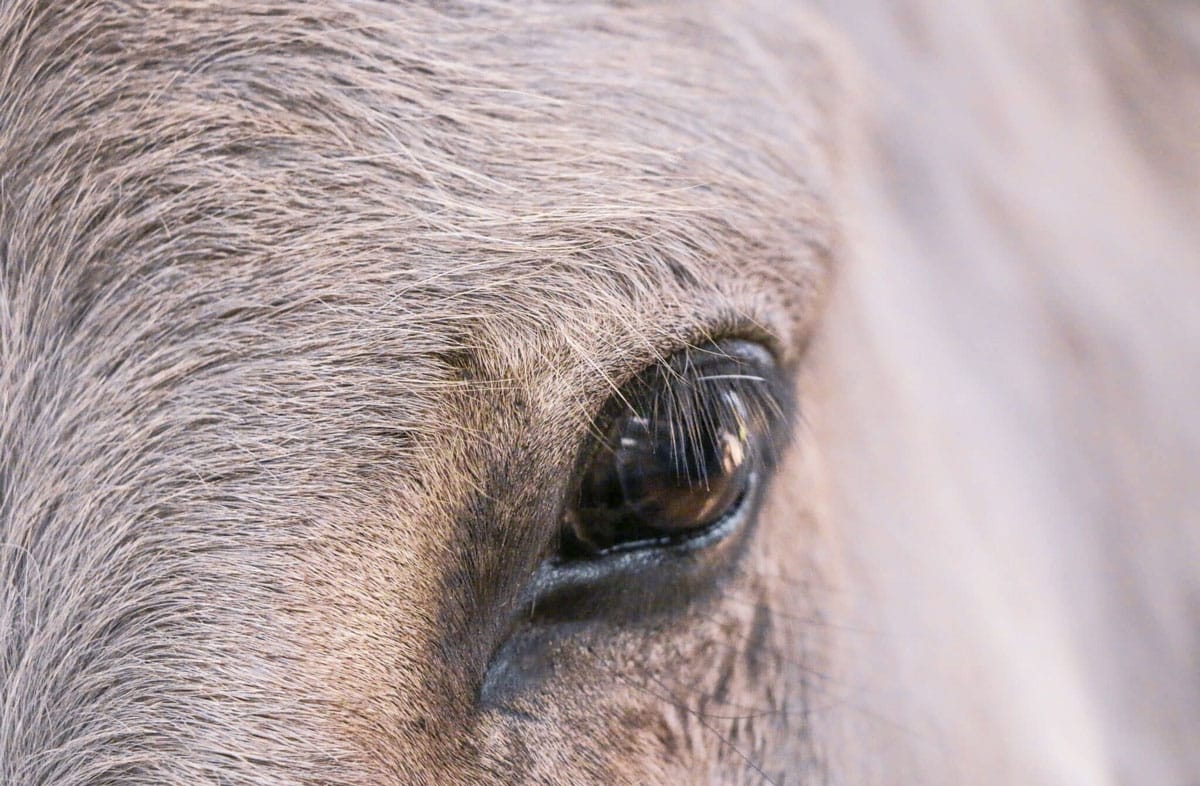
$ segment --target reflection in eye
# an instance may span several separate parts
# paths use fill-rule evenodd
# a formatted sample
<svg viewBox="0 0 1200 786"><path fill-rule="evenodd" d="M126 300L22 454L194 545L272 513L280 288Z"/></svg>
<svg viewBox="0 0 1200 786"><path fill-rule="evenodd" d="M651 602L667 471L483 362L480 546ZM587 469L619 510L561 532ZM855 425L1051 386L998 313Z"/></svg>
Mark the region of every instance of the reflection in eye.
<svg viewBox="0 0 1200 786"><path fill-rule="evenodd" d="M774 462L774 445L786 430L781 378L770 355L761 346L741 340L685 351L643 373L615 397L600 438L591 449L578 482L576 504L568 512L567 542L584 555L616 550L670 544L703 534L740 508L754 483L768 472Z"/></svg>

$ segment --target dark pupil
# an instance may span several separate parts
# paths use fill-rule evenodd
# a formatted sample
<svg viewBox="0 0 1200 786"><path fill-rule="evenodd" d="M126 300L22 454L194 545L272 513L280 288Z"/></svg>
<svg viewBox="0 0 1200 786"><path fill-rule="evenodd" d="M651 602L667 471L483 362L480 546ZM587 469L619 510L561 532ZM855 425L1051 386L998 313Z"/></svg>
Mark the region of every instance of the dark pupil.
<svg viewBox="0 0 1200 786"><path fill-rule="evenodd" d="M587 532L578 533L595 549L676 536L713 524L740 501L750 477L752 448L744 401L734 389L713 393L699 414L679 407L650 407L648 413L627 412L613 423L581 486L579 514L587 523Z"/></svg>

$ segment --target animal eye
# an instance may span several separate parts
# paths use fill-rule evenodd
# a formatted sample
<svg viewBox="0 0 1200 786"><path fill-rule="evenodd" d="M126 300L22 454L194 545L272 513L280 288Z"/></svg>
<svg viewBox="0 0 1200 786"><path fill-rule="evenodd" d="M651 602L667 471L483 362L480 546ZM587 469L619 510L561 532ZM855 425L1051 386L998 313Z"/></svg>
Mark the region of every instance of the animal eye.
<svg viewBox="0 0 1200 786"><path fill-rule="evenodd" d="M692 541L723 527L746 503L773 463L772 438L783 426L779 376L770 354L759 345L745 341L731 341L684 351L646 371L615 396L581 465L573 506L567 511L563 555L584 558L621 550L660 547Z"/></svg>

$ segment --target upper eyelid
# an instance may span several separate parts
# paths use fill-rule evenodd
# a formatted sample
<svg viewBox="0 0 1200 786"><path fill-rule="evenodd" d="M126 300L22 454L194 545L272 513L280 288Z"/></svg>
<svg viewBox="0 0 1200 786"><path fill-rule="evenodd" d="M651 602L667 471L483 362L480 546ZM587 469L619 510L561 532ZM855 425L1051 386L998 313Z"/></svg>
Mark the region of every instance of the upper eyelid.
<svg viewBox="0 0 1200 786"><path fill-rule="evenodd" d="M685 354L698 350L688 347L644 370L622 386L619 397L614 394L592 420L593 429L601 434L619 411L632 411L640 415L647 414L638 410L638 404L652 403L656 410L662 401L677 402L695 398L698 392L684 393L678 387L697 385L702 382L758 382L765 388L763 395L769 402L768 407L776 417L785 415L787 407L783 396L779 395L781 387L786 384L786 373L775 364L775 358L770 356L771 366L766 370L774 374L715 373L694 376L688 373L695 368ZM744 365L754 362L755 359L725 352L709 352L703 365L707 366L720 363ZM707 398L713 394L708 385L697 389L701 397ZM679 354L685 355L681 368L672 368L672 363ZM614 401L620 401L620 406L615 406Z"/></svg>
<svg viewBox="0 0 1200 786"><path fill-rule="evenodd" d="M776 339L757 323L731 322L725 330L702 332L699 342L675 341L673 348L663 348L637 365L629 364L620 372L605 371L603 385L597 385L589 395L591 402L587 409L591 411L579 421L582 437L575 449L578 463L603 441L603 434L618 412L633 410L640 393L658 377L666 379L679 376L680 371L700 366L738 362L745 365L753 359L721 349L722 345L738 344L758 348L756 354L768 362L764 370L771 371L769 375L716 374L706 376L735 378L741 376L752 376L770 390L771 410L780 423L789 421L792 414L792 395L784 388L790 388L794 370L781 362ZM687 358L680 368L672 368L672 362L682 354ZM692 377L692 382L701 381L704 377Z"/></svg>

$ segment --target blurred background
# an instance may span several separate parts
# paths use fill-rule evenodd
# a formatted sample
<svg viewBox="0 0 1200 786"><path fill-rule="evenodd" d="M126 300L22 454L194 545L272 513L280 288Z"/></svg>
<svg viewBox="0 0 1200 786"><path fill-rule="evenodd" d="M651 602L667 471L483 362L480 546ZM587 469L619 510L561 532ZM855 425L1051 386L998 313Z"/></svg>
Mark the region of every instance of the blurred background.
<svg viewBox="0 0 1200 786"><path fill-rule="evenodd" d="M827 432L850 566L861 621L905 642L901 662L875 663L870 638L860 639L873 702L892 694L906 717L854 726L884 747L927 729L953 749L991 755L979 740L1007 728L1030 782L1192 784L1200 782L1200 292L1200 5L1188 2L906 2L834 0L818 4L852 51L860 93L851 126L864 134L845 164L854 185L846 197L848 259L827 339L830 388ZM956 729L932 729L935 715L976 719ZM929 748L930 762L951 758Z"/></svg>

